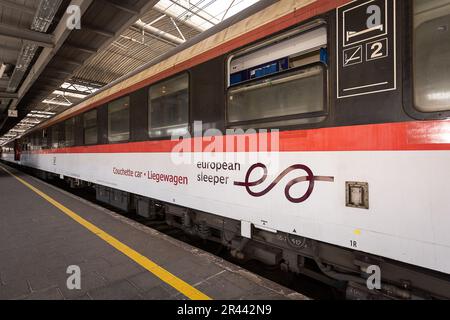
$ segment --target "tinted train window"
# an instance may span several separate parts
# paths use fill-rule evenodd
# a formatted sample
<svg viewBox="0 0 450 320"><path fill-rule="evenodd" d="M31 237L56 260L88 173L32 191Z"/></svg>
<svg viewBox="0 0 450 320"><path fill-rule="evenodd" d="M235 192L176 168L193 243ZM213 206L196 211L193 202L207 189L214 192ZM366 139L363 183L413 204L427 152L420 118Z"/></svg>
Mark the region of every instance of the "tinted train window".
<svg viewBox="0 0 450 320"><path fill-rule="evenodd" d="M322 121L326 112L327 83L327 65L328 61L327 40L327 31L325 27L318 27L306 32L295 30L246 49L232 56L229 61L229 81L227 115L228 125L234 127L268 127L294 125Z"/></svg>
<svg viewBox="0 0 450 320"><path fill-rule="evenodd" d="M74 146L75 142L75 137L74 133L75 129L75 118L71 118L71 119L65 121L64 128L65 126L65 146L69 147Z"/></svg>
<svg viewBox="0 0 450 320"><path fill-rule="evenodd" d="M416 108L423 112L434 112L450 110L450 0L414 0L414 86L415 102Z"/></svg>
<svg viewBox="0 0 450 320"><path fill-rule="evenodd" d="M121 142L129 140L130 134L130 112L129 108L130 102L129 96L124 98L120 99L113 102L108 105L108 136L109 142Z"/></svg>
<svg viewBox="0 0 450 320"><path fill-rule="evenodd" d="M42 134L42 144L41 142L42 149L47 149L48 147L48 131L47 129L43 129Z"/></svg>
<svg viewBox="0 0 450 320"><path fill-rule="evenodd" d="M51 128L52 132L52 143L51 147L54 148L58 148L59 144L59 138L60 134L59 131L59 127L60 126L56 125Z"/></svg>
<svg viewBox="0 0 450 320"><path fill-rule="evenodd" d="M320 66L314 66L312 67L303 69L292 74L275 77L268 81L259 81L253 84L231 89L229 92L228 113L228 120L230 123L275 118L319 112L324 111L324 69Z"/></svg>
<svg viewBox="0 0 450 320"><path fill-rule="evenodd" d="M28 151L28 141L29 139L27 135L26 138L25 136L22 140L22 144L21 149L23 151Z"/></svg>
<svg viewBox="0 0 450 320"><path fill-rule="evenodd" d="M83 115L84 131L84 144L89 145L97 144L98 143L97 122L97 110L93 110L89 112L88 112Z"/></svg>
<svg viewBox="0 0 450 320"><path fill-rule="evenodd" d="M36 149L36 134L34 133L33 132L30 136L31 146L30 145L31 149L30 147L31 151L37 150Z"/></svg>
<svg viewBox="0 0 450 320"><path fill-rule="evenodd" d="M155 85L149 88L149 137L169 137L174 134L179 135L183 135L188 132L189 112L189 78L187 74L182 75Z"/></svg>

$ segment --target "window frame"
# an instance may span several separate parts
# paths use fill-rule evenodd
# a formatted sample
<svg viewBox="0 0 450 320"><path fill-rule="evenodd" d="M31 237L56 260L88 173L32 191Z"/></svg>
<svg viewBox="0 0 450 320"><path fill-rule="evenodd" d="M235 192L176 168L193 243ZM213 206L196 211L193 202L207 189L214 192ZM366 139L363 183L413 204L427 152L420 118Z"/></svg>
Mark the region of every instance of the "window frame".
<svg viewBox="0 0 450 320"><path fill-rule="evenodd" d="M48 148L48 128L45 128L40 131L41 132L42 140L41 147L42 145L42 150L47 150Z"/></svg>
<svg viewBox="0 0 450 320"><path fill-rule="evenodd" d="M191 96L192 90L191 91L192 85L191 78L191 74L190 70L186 70L175 74L171 76L156 82L146 87L147 99L147 137L148 141L166 140L171 138L171 136L166 136L166 135L158 137L151 137L150 134L150 91L151 87L155 86L160 84L182 76L182 75L186 75L188 80L188 104L187 109L188 115L187 132L192 135L191 129L192 127L191 122L192 118L191 111L191 104L192 106L191 100L192 100Z"/></svg>
<svg viewBox="0 0 450 320"><path fill-rule="evenodd" d="M76 121L75 117L72 117L63 121L64 135L64 147L68 148L73 147L75 146L76 142L76 129L75 131L76 125ZM72 121L72 136L73 140L70 145L67 136L67 123L70 121Z"/></svg>
<svg viewBox="0 0 450 320"><path fill-rule="evenodd" d="M51 144L50 149L51 149L55 150L61 148L60 143L60 138L61 134L60 131L60 127L59 123L57 123L51 126ZM55 144L55 138L56 140L56 147L54 146ZM58 134L55 134L56 133Z"/></svg>
<svg viewBox="0 0 450 320"><path fill-rule="evenodd" d="M225 82L226 86L225 91L225 125L226 129L243 127L246 128L252 125L265 124L263 123L271 124L278 121L280 125L272 125L260 127L266 129L277 129L286 130L290 128L298 129L322 124L328 120L331 106L330 85L330 61L333 61L332 56L332 48L333 44L329 21L325 18L314 19L314 20L271 35L241 48L229 55L226 60L225 73ZM324 84L323 103L324 107L323 111L306 113L246 121L234 122L229 122L229 94L231 89L279 76L288 73L294 73L314 66L319 66L323 68L324 72ZM327 46L329 58L328 64L318 61L306 65L285 70L280 72L249 80L233 85L230 84L230 76L231 62L233 59L252 51L265 46L264 44L279 38L296 36L313 31L321 28L325 28L327 33ZM282 121L289 120L297 120L307 119L316 119L317 121L311 123L287 124L282 124Z"/></svg>
<svg viewBox="0 0 450 320"><path fill-rule="evenodd" d="M238 49L234 52L228 55L226 61L226 69L225 73L226 79L225 83L227 92L230 87L237 86L230 84L231 71L231 62L236 58L250 54L271 45L271 43L275 44L289 38L296 37L325 27L327 34L327 48L329 48L332 44L329 24L325 18L320 18L312 21L295 26L270 35L262 39L258 40ZM255 79L245 81L245 83L249 83ZM273 77L274 74L268 75ZM241 86L242 83L236 84ZM309 51L314 53L314 50ZM305 52L306 55L309 52Z"/></svg>
<svg viewBox="0 0 450 320"><path fill-rule="evenodd" d="M286 120L319 119L328 115L328 71L325 65L320 62L314 63L299 67L290 69L271 75L266 76L248 81L239 85L232 86L228 88L226 95L227 100L225 114L227 127L232 128L242 126L246 127L252 124L259 124L279 122ZM297 73L302 70L317 66L323 69L323 107L324 105L323 111L294 114L275 117L233 122L229 122L229 96L230 90L269 79L284 75ZM301 125L303 124L295 124L295 126ZM286 126L292 126L291 124ZM285 127L286 125L281 126Z"/></svg>
<svg viewBox="0 0 450 320"><path fill-rule="evenodd" d="M127 143L131 141L131 129L132 131L131 124L131 95L126 95L119 98L115 99L111 101L106 104L106 108L107 114L106 113L107 119L107 138L108 144L120 144ZM129 115L128 120L128 139L126 139L118 141L110 141L110 123L109 118L110 114L109 112L109 108L111 104L120 100L124 99L128 98L129 103L128 108ZM98 117L98 113L97 112L97 117ZM97 143L98 145L98 140Z"/></svg>
<svg viewBox="0 0 450 320"><path fill-rule="evenodd" d="M403 34L404 44L403 53L404 59L403 86L403 107L405 112L414 119L419 120L444 120L450 118L450 110L446 111L424 112L417 108L415 103L414 72L414 31L415 33L414 24L414 0L403 1L403 7L406 18L403 24Z"/></svg>
<svg viewBox="0 0 450 320"><path fill-rule="evenodd" d="M99 113L97 108L93 108L93 109L87 111L82 114L83 128L83 145L86 146L91 146L98 145L99 141L98 116ZM89 114L87 113L92 113L95 112L96 116L96 121L95 125L96 131L97 136L96 143L88 144L86 142L86 129L91 129L94 127L90 127L86 128L85 125L85 115Z"/></svg>

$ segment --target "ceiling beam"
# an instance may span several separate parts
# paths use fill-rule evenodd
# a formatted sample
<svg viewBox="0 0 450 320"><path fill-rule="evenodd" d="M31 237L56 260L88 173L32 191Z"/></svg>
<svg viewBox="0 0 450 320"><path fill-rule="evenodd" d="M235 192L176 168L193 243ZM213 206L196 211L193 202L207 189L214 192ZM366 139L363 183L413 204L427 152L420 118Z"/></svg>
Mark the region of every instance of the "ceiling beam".
<svg viewBox="0 0 450 320"><path fill-rule="evenodd" d="M68 77L72 76L72 72L68 72L68 71L61 70L55 67L47 67L46 71L50 72L51 73L55 73L65 75L67 77Z"/></svg>
<svg viewBox="0 0 450 320"><path fill-rule="evenodd" d="M159 0L149 0L138 10L133 10L137 14L130 16L128 20L122 24L120 28L116 31L116 35L121 35L146 13L151 9L157 4ZM104 50L116 40L116 36L108 39L103 43L99 46L98 53ZM89 63L97 55L93 55L84 60L83 64ZM55 117L55 122L66 114L62 113ZM105 0L101 0L104 3L111 4L111 2ZM76 72L78 70L78 69L74 71ZM100 3L100 0L96 0L99 1Z"/></svg>
<svg viewBox="0 0 450 320"><path fill-rule="evenodd" d="M64 63L73 65L78 66L79 66L83 65L83 62L70 58L68 58L66 57L61 55L57 55L56 58Z"/></svg>
<svg viewBox="0 0 450 320"><path fill-rule="evenodd" d="M20 28L4 24L0 24L0 36L27 41L34 43L41 47L52 48L54 47L53 36L48 34L43 33L34 31L28 29Z"/></svg>
<svg viewBox="0 0 450 320"><path fill-rule="evenodd" d="M70 14L66 12L54 30L53 34L55 45L53 48L44 48L25 79L18 91L19 99L13 101L9 108L15 109L24 95L26 94L33 84L43 72L49 63L57 53L72 31L67 28L66 21L70 18ZM82 17L94 0L72 0L70 4L71 5L79 6ZM78 67L84 63L69 59L65 59L63 62L76 65Z"/></svg>
<svg viewBox="0 0 450 320"><path fill-rule="evenodd" d="M97 49L93 48L91 48L77 44L73 43L66 43L65 42L64 47L71 49L74 49L80 51L90 54L95 54L97 53Z"/></svg>
<svg viewBox="0 0 450 320"><path fill-rule="evenodd" d="M59 84L55 84L46 83L38 86L40 87L33 88L33 91L37 92L46 93L49 95L54 91L63 89L59 87L63 84L59 80Z"/></svg>
<svg viewBox="0 0 450 320"><path fill-rule="evenodd" d="M82 28L90 32L95 33L102 36L110 38L115 36L115 33L99 28L85 23L81 25L84 27Z"/></svg>
<svg viewBox="0 0 450 320"><path fill-rule="evenodd" d="M129 13L133 15L137 15L140 13L136 9L120 4L116 2L105 0L100 0L104 3L122 11Z"/></svg>
<svg viewBox="0 0 450 320"><path fill-rule="evenodd" d="M21 48L14 47L12 46L8 46L4 44L0 44L0 50L3 51L9 51L15 53L17 53L21 51Z"/></svg>
<svg viewBox="0 0 450 320"><path fill-rule="evenodd" d="M35 9L27 6L23 5L7 0L0 0L0 6L2 7L6 7L14 10L18 10L20 12L25 13L31 15L35 15L36 11Z"/></svg>
<svg viewBox="0 0 450 320"><path fill-rule="evenodd" d="M39 77L39 81L43 80L50 81L58 81L65 80L67 76L63 74L59 74L59 75L55 73L55 74L50 75L48 74L43 74Z"/></svg>
<svg viewBox="0 0 450 320"><path fill-rule="evenodd" d="M113 37L108 39L99 47L97 51L101 52L105 50L116 40L118 36L122 34L128 29L139 19L146 13L155 6L155 5L160 0L149 0L138 10L140 11L134 10L137 14L132 16L125 22L122 25L116 32L117 37ZM83 62L74 72L78 71L83 65L90 62L96 55L92 55L83 61ZM96 0L105 3L112 4L112 2L105 0Z"/></svg>
<svg viewBox="0 0 450 320"><path fill-rule="evenodd" d="M0 98L5 99L16 99L18 98L18 94L14 93L2 92L0 92Z"/></svg>

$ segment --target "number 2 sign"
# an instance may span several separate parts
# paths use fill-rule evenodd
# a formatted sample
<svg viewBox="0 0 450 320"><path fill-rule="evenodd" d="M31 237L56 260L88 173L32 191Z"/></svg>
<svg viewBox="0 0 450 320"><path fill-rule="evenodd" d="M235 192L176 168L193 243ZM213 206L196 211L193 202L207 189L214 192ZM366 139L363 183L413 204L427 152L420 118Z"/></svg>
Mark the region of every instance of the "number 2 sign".
<svg viewBox="0 0 450 320"><path fill-rule="evenodd" d="M368 43L366 46L366 60L369 61L383 58L388 57L389 52L388 51L388 40L389 39L385 38L383 39Z"/></svg>
<svg viewBox="0 0 450 320"><path fill-rule="evenodd" d="M397 66L396 43L396 0L366 0L364 1L353 1L337 9L337 85L338 99L363 95L380 93L397 89L397 77L396 70Z"/></svg>

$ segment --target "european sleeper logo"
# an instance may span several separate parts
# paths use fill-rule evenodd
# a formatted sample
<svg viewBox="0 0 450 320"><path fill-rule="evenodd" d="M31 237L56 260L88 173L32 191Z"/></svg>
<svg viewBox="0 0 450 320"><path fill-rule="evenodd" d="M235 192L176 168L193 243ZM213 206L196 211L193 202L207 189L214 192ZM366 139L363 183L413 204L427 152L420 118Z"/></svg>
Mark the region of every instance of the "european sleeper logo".
<svg viewBox="0 0 450 320"><path fill-rule="evenodd" d="M267 194L286 176L293 171L300 170L306 172L306 176L300 176L288 182L285 188L285 195L288 200L293 203L302 203L309 199L314 190L315 184L317 181L326 182L334 182L334 177L324 176L315 176L311 169L305 165L299 164L291 166L285 170L265 189L259 192L254 191L251 189L264 183L268 176L267 166L261 163L258 163L250 167L246 175L245 182L234 182L235 186L245 187L248 193L249 194L254 197L261 197ZM307 191L300 197L296 198L291 195L290 190L294 185L308 181L309 185ZM259 169L263 169L263 176L259 179L255 181L249 181L254 171Z"/></svg>

